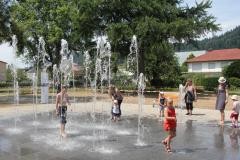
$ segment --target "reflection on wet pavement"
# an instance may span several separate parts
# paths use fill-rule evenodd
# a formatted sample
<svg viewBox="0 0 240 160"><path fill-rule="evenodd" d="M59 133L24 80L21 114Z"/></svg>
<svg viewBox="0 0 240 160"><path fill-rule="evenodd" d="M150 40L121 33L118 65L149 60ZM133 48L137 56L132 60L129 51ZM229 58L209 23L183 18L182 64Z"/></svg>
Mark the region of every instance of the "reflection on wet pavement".
<svg viewBox="0 0 240 160"><path fill-rule="evenodd" d="M239 128L232 128L229 126L220 127L210 123L206 125L201 124L196 121L191 120L178 124L177 131L177 136L173 141L173 155L166 154L160 141L167 135L162 129L162 123L156 119L145 117L142 119L145 129L143 142L147 145L141 146L136 146L137 140L137 116L131 116L125 117L117 123L112 123L109 119L109 115L96 115L96 123L93 123L89 114L68 113L68 122L66 128L69 136L65 139L60 138L58 134L59 120L49 113L43 113L38 115L38 121L32 122L33 115L28 115L20 117L20 122L15 129L13 126L13 119L2 119L0 122L0 159L7 160L23 159L40 160L59 160L63 159L78 160L76 159L97 160L102 159L106 160L110 159L119 160L152 160L161 159L193 160L240 160L239 144L240 132ZM21 132L14 132L14 130L21 130Z"/></svg>

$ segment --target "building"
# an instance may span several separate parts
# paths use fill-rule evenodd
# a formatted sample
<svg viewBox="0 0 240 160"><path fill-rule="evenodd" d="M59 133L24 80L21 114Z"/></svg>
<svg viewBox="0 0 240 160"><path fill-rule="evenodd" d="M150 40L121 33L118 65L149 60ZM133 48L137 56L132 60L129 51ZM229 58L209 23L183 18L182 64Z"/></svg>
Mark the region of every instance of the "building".
<svg viewBox="0 0 240 160"><path fill-rule="evenodd" d="M6 75L7 63L3 61L0 61L0 81L6 81Z"/></svg>
<svg viewBox="0 0 240 160"><path fill-rule="evenodd" d="M187 61L188 65L188 72L199 73L221 73L224 67L230 64L234 61L240 60L240 49L236 48L232 49L230 49L214 50L208 51L204 54L197 57L191 59Z"/></svg>

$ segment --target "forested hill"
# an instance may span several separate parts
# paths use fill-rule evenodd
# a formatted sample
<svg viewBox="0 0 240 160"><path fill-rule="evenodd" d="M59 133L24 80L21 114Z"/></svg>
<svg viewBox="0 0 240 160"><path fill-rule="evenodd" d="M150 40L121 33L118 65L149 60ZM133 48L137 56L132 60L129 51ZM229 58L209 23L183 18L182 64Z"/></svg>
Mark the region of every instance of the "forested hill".
<svg viewBox="0 0 240 160"><path fill-rule="evenodd" d="M222 35L207 39L206 39L199 41L194 42L194 44L180 44L175 46L175 51L185 51L204 50L212 50L219 49L236 48L240 48L240 26L239 26L234 29L223 34Z"/></svg>

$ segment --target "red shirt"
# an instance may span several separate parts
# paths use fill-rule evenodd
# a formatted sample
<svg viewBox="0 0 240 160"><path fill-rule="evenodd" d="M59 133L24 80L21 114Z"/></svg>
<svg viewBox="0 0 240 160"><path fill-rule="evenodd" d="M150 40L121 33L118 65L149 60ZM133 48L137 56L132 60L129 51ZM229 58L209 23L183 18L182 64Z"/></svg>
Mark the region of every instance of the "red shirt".
<svg viewBox="0 0 240 160"><path fill-rule="evenodd" d="M165 117L164 124L164 129L167 131L174 129L176 129L176 120L172 119L166 119ZM166 107L168 113L168 117L176 117L176 115L174 107Z"/></svg>

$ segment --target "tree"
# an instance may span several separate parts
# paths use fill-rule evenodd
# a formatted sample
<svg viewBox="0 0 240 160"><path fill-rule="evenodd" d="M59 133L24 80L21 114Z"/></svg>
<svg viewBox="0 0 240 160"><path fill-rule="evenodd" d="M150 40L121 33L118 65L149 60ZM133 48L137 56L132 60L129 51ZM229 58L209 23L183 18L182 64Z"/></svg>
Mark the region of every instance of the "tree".
<svg viewBox="0 0 240 160"><path fill-rule="evenodd" d="M181 72L187 72L188 71L187 60L189 60L193 58L195 58L194 54L191 53L187 58L185 62L181 65Z"/></svg>
<svg viewBox="0 0 240 160"><path fill-rule="evenodd" d="M68 41L70 50L84 50L93 48L93 39L100 35L106 35L112 46L112 51L117 54L122 58L126 56L129 52L130 41L133 34L137 35L139 47L139 71L145 74L149 81L173 81L179 76L180 72L174 53L173 47L175 42L190 41L208 32L220 29L215 23L215 18L207 13L207 9L211 7L211 1L205 1L198 3L193 7L184 6L181 0L143 0L139 1L133 0L71 0L67 1L63 0L22 0L12 5L12 17L14 26L20 42L18 47L21 55L27 49L27 58L32 61L36 53L39 36L43 36L46 42L46 51L50 54L50 58L53 63L59 63L60 41L62 37ZM94 48L90 54L94 57Z"/></svg>
<svg viewBox="0 0 240 160"><path fill-rule="evenodd" d="M189 43L182 43L175 46L175 50L178 51L187 51L202 50L206 50L221 49L236 48L240 48L240 26L237 26L237 27L221 35L212 37L213 38L207 38L202 40L196 41Z"/></svg>
<svg viewBox="0 0 240 160"><path fill-rule="evenodd" d="M0 3L0 43L2 43L4 41L9 40L10 36L9 37L10 33L10 22L9 7L9 0L1 0Z"/></svg>
<svg viewBox="0 0 240 160"><path fill-rule="evenodd" d="M112 1L108 0L101 4L100 12L102 17L104 18L103 29L105 26L105 29L113 47L114 52L119 52L123 56L127 54L130 40L133 34L137 34L139 45L139 72L143 72L152 83L152 85L156 85L156 82L162 82L166 80L173 81L178 77L179 77L180 71L173 53L173 43L169 41L171 40L179 42L182 41L190 41L193 39L198 38L202 35L210 31L215 31L219 29L215 22L215 18L207 14L206 8L207 9L211 7L211 1L205 1L198 4L197 2L195 7L189 8L188 6L184 7L180 6L182 1L178 0L171 1L167 0L145 0L141 1L127 0L120 0Z"/></svg>
<svg viewBox="0 0 240 160"><path fill-rule="evenodd" d="M6 77L6 82L13 82L13 73L11 69L11 66L8 66L5 73Z"/></svg>
<svg viewBox="0 0 240 160"><path fill-rule="evenodd" d="M240 61L236 61L230 64L230 65L225 68L224 67L223 74L224 76L228 78L234 77L236 78L240 78L240 68L239 70L240 66Z"/></svg>
<svg viewBox="0 0 240 160"><path fill-rule="evenodd" d="M68 41L69 49L76 53L81 53L75 51L81 51L84 49L88 49L88 46L91 45L92 38L94 37L93 32L94 29L91 28L91 21L89 17L87 17L87 23L84 23L86 18L83 14L80 15L78 7L74 0L69 1L61 0L26 0L13 3L11 7L12 29L17 36L18 40L18 54L24 55L27 62L36 65L37 61L38 45L39 41L39 37L43 37L46 43L45 48L50 57L50 61L54 64L60 64L60 59L61 39L64 39ZM86 3L83 7L87 7Z"/></svg>

